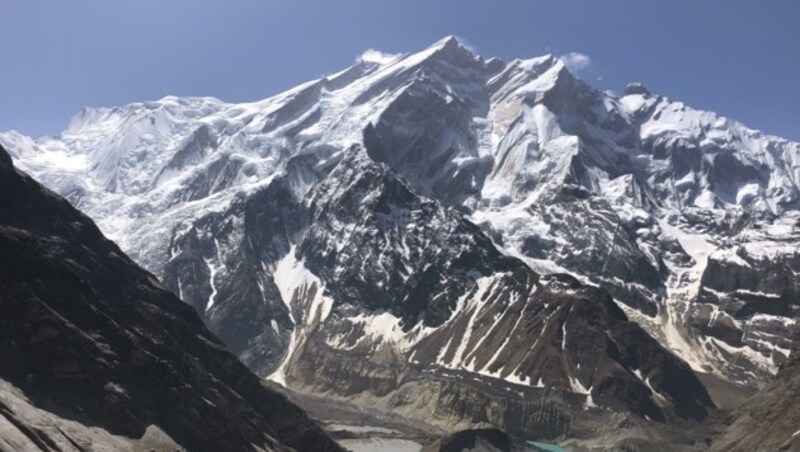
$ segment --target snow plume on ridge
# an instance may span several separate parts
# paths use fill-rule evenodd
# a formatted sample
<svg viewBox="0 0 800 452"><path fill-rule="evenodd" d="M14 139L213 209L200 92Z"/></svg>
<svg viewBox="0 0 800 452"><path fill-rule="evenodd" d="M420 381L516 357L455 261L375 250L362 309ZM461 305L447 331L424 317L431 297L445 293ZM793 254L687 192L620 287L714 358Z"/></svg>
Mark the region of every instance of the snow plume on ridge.
<svg viewBox="0 0 800 452"><path fill-rule="evenodd" d="M590 57L584 54L577 52L570 52L560 56L559 58L571 72L578 72L586 68L591 65L591 61Z"/></svg>
<svg viewBox="0 0 800 452"><path fill-rule="evenodd" d="M473 53L478 54L479 54L479 51L477 47L468 40L462 36L457 35L453 35L460 45Z"/></svg>
<svg viewBox="0 0 800 452"><path fill-rule="evenodd" d="M380 64L385 64L390 62L402 55L400 54L394 54L382 52L378 50L372 49L368 49L357 58L357 62L372 62Z"/></svg>

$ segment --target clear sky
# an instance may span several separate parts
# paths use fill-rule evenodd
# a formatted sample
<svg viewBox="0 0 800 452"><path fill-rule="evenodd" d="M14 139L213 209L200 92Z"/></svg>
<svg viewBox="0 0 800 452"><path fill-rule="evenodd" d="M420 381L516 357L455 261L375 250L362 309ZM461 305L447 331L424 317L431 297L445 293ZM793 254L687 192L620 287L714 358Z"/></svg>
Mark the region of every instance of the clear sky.
<svg viewBox="0 0 800 452"><path fill-rule="evenodd" d="M394 53L417 51L448 34L458 35L485 56L532 57L547 53L559 55L575 52L589 57L578 74L597 88L621 91L629 81L643 81L650 90L704 109L713 110L767 132L800 141L800 0L583 0L487 0L85 0L0 0L0 131L12 129L34 136L58 133L82 106L110 106L173 95L210 95L226 101L250 101L267 97L304 81L348 66L368 47Z"/></svg>

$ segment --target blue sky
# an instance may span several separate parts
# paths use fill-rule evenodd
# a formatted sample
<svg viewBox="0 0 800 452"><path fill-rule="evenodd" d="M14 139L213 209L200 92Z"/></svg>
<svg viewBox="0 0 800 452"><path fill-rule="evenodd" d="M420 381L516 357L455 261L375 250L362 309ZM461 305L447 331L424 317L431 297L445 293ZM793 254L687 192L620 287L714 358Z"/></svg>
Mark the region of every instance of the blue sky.
<svg viewBox="0 0 800 452"><path fill-rule="evenodd" d="M471 0L340 0L336 1L206 0L0 0L0 130L16 129L32 136L58 133L82 106L110 106L173 95L211 95L230 102L262 99L304 81L345 67L369 47L392 53L417 51L448 34L458 35L484 55L510 58L575 52L589 57L579 75L597 88L621 91L627 82L642 81L653 91L704 109L713 110L767 132L800 141L800 1L692 0L481 1Z"/></svg>

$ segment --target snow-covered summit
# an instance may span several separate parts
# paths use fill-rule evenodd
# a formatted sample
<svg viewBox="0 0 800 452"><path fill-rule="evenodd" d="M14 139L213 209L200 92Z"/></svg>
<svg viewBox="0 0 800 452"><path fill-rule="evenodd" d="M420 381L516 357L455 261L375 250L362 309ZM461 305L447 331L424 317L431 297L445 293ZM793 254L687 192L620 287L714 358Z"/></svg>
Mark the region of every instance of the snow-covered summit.
<svg viewBox="0 0 800 452"><path fill-rule="evenodd" d="M340 182L329 177L335 167L355 152L400 178L412 193L456 211L481 229L505 254L517 257L539 273L568 273L610 291L627 313L697 369L752 383L764 380L786 356L783 339L798 328L794 253L800 241L796 220L800 217L800 144L763 134L734 121L649 92L642 84L630 84L621 98L600 92L572 74L560 59L551 55L507 61L482 57L451 35L418 52L397 56L370 50L349 67L260 101L232 105L213 98L166 97L156 101L80 111L61 135L34 140L16 133L0 133L0 140L20 166L94 218L105 233L142 264L162 277L189 232L212 240L201 261L206 280L192 288L174 274L175 289L205 300L226 280L225 263L235 265L241 258L213 240L245 240L253 230L244 230L245 218L220 220L224 213L258 198L272 183L286 184L284 195L299 204ZM350 225L335 216L325 231L332 236L348 237ZM405 215L389 206L378 225L395 224ZM782 276L765 284L752 275L779 268ZM224 295L218 296L208 316L225 305ZM379 276L362 284L381 292ZM377 204L382 199L377 192L365 198Z"/></svg>

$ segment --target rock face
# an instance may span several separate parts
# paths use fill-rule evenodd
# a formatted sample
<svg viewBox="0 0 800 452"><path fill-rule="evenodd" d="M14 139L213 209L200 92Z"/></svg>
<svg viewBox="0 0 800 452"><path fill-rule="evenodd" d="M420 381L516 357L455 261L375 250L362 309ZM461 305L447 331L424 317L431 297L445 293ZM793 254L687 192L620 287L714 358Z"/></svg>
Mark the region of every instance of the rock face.
<svg viewBox="0 0 800 452"><path fill-rule="evenodd" d="M711 448L716 451L788 450L795 451L800 450L800 380L800 341L796 341L790 358L782 367L773 381L746 403L737 409L731 417L726 420L727 425L722 435L716 439Z"/></svg>
<svg viewBox="0 0 800 452"><path fill-rule="evenodd" d="M97 220L101 228L140 264L160 276L253 371L293 387L337 397L372 397L394 410L403 407L456 422L492 422L541 438L597 434L594 418L612 413L655 422L703 419L713 405L691 370L710 372L740 384L763 385L788 355L787 340L800 326L795 294L800 145L764 135L711 113L697 111L635 85L619 98L596 91L568 72L562 61L550 56L514 61L485 60L449 37L420 52L382 62L361 60L352 67L259 102L235 105L208 98L169 98L110 109L87 109L76 116L64 134L35 141L14 133L0 135L22 166ZM410 388L436 388L430 400L414 400Z"/></svg>
<svg viewBox="0 0 800 452"><path fill-rule="evenodd" d="M409 380L417 381L440 369L464 370L483 377L541 389L532 396L540 401L553 391L560 404L552 405L556 417L543 416L514 420L510 413L485 413L481 404L453 407L444 402L437 409L479 422L499 417L503 426L523 433L543 428L553 437L579 427L570 425L570 411L598 408L630 412L658 421L676 418L703 419L713 405L688 365L668 352L623 313L605 290L589 287L566 275L541 277L520 260L503 255L481 229L441 203L417 195L394 171L370 159L365 150L354 146L330 172L327 177L294 203L286 181L296 177L293 173L277 177L263 191L226 212L200 217L195 224L234 224L243 217L242 232L204 234L202 225L191 228L175 243L196 243L200 249L223 249L231 260L223 260L227 280L216 289L218 295L250 285L253 295L267 302L281 298L287 305L270 307L258 321L270 324L270 338L288 334L288 351L271 377L285 383L349 397L367 391L379 396L392 394ZM202 267L202 257L191 248L173 254L178 268ZM253 367L272 358L246 348L244 355ZM460 389L443 389L443 398L448 390L458 401ZM219 310L215 301L207 314L212 318ZM273 226L276 217L284 221L277 233ZM248 240L230 239L242 233ZM230 315L246 316L232 309ZM247 344L263 335L240 342Z"/></svg>
<svg viewBox="0 0 800 452"><path fill-rule="evenodd" d="M15 169L7 153L0 147L0 309L0 347L3 357L0 371L0 449L19 450L184 449L195 450L341 450L301 410L276 393L267 389L207 330L193 310L159 284L155 277L137 266L88 219L67 202Z"/></svg>
<svg viewBox="0 0 800 452"><path fill-rule="evenodd" d="M466 430L457 432L450 435L424 447L421 452L463 452L467 451L484 452L511 452L529 450L523 447L518 447L510 437L501 431L494 429L477 429L475 430Z"/></svg>

